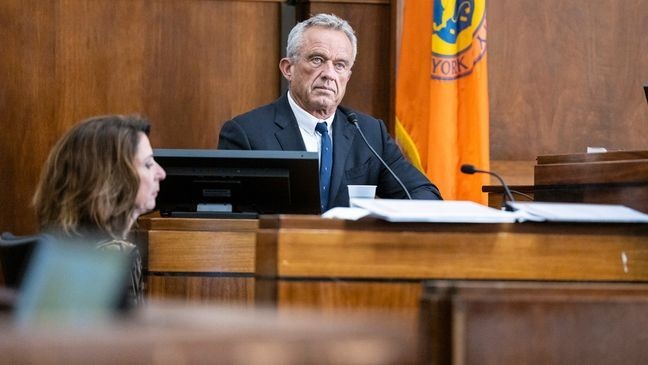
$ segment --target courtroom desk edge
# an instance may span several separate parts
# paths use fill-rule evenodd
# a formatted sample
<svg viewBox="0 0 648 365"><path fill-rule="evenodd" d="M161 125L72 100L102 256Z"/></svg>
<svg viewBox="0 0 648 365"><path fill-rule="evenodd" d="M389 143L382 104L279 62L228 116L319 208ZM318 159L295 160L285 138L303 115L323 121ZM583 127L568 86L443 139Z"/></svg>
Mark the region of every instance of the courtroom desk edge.
<svg viewBox="0 0 648 365"><path fill-rule="evenodd" d="M317 215L262 215L259 220L259 230L290 229L352 230L357 231L393 231L422 232L435 231L467 233L490 233L497 232L532 233L545 233L549 230L565 234L574 234L591 233L594 228L599 234L612 235L648 235L648 224L621 223L584 223L562 222L533 222L511 223L439 223L417 222L389 222L378 218L366 217L355 221L339 219L331 219L323 218Z"/></svg>
<svg viewBox="0 0 648 365"><path fill-rule="evenodd" d="M258 227L258 219L234 219L212 218L183 218L161 217L158 211L141 216L138 220L138 229L149 231L152 230L170 230L193 231L247 231L256 231Z"/></svg>
<svg viewBox="0 0 648 365"><path fill-rule="evenodd" d="M623 184L631 183L640 184L645 184L648 177L648 159L643 160L601 161L579 163L569 163L539 164L534 167L534 181L536 186L547 185L556 185Z"/></svg>
<svg viewBox="0 0 648 365"><path fill-rule="evenodd" d="M461 224L435 223L392 223L369 219L354 221L331 220L323 218L285 215L262 217L256 245L256 278L277 278L282 281L289 278L375 280L439 278L603 281L648 281L648 245L648 224L548 223Z"/></svg>
<svg viewBox="0 0 648 365"><path fill-rule="evenodd" d="M589 153L571 154L549 155L541 155L537 157L537 164L543 164L568 163L593 162L611 161L620 160L627 160L648 159L648 150L633 150L631 151L612 151L601 153Z"/></svg>
<svg viewBox="0 0 648 365"><path fill-rule="evenodd" d="M508 295L515 294L523 297L541 288L545 293L560 296L569 295L577 292L579 296L604 297L609 295L611 290L615 295L642 296L648 300L648 283L640 282L603 282L545 281L493 280L435 279L424 280L424 296L439 294L475 294L487 298L497 292L502 292Z"/></svg>

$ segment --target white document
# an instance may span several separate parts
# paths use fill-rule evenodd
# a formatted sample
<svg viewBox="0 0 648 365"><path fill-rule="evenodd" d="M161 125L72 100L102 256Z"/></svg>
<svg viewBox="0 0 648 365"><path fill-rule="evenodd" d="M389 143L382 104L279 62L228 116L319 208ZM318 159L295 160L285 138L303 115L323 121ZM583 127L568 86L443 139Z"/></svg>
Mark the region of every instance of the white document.
<svg viewBox="0 0 648 365"><path fill-rule="evenodd" d="M322 218L340 219L349 220L357 220L371 214L368 210L360 208L350 207L336 207L329 210L322 214Z"/></svg>
<svg viewBox="0 0 648 365"><path fill-rule="evenodd" d="M520 221L529 220L535 220L558 222L581 222L604 223L648 223L648 215L638 211L622 205L598 204L568 203L534 202L509 202L508 204L515 209Z"/></svg>
<svg viewBox="0 0 648 365"><path fill-rule="evenodd" d="M469 201L416 200L376 199L352 199L352 205L369 211L371 216L377 217L392 222L428 222L451 223L505 223L515 222L517 218L514 212L503 211Z"/></svg>
<svg viewBox="0 0 648 365"><path fill-rule="evenodd" d="M648 223L648 215L621 205L567 203L529 202L509 203L516 211L504 211L469 201L407 200L385 199L352 199L352 204L357 208L335 208L325 213L322 217L352 220L356 220L366 216L372 216L392 222L425 222L448 223L508 223L530 221L602 223Z"/></svg>

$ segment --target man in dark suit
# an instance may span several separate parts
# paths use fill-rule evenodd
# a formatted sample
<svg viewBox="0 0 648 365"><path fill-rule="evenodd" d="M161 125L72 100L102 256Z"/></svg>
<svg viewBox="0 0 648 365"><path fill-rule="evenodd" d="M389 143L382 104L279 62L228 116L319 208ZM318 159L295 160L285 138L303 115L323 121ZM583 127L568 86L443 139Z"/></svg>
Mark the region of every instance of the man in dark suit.
<svg viewBox="0 0 648 365"><path fill-rule="evenodd" d="M335 207L349 205L347 185L377 185L376 196L383 198L407 198L407 194L396 180L375 156L364 142L359 132L351 122L355 117L368 142L400 179L413 199L442 199L439 190L404 157L394 140L390 137L383 122L365 114L357 113L340 106L357 52L357 40L353 30L347 22L333 15L319 14L296 25L289 33L286 58L281 59L279 66L283 75L289 82L289 92L271 103L234 118L223 125L219 138L219 149L282 150L301 150L321 152L320 169L322 211Z"/></svg>

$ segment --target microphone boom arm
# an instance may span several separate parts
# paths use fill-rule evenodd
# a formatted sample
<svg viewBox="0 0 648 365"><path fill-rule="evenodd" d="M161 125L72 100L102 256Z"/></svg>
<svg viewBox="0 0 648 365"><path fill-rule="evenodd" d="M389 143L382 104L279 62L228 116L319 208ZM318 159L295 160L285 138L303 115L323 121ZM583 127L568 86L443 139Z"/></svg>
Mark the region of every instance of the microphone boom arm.
<svg viewBox="0 0 648 365"><path fill-rule="evenodd" d="M507 203L507 198L509 202L516 202L508 186L500 175L494 172L485 170L476 169L473 165L465 164L461 166L461 172L467 174L473 174L477 172L480 173L485 173L493 176L498 179L503 188L505 193L504 196L505 198L502 203L502 208L509 211L515 211L515 209Z"/></svg>
<svg viewBox="0 0 648 365"><path fill-rule="evenodd" d="M361 136L365 143L374 155L376 157L377 157L384 167L388 170L391 175L401 187L409 200L413 200L408 190L403 183L394 172L369 143L361 129L357 121L356 115L352 112L347 114L347 120L354 125L359 132Z"/></svg>

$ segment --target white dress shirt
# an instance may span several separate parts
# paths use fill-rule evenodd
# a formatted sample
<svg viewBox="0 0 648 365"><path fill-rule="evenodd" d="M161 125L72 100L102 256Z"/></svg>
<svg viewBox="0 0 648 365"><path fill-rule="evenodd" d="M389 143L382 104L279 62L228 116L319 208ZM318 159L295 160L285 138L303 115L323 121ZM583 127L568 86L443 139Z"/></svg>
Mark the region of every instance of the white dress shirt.
<svg viewBox="0 0 648 365"><path fill-rule="evenodd" d="M321 137L320 133L315 131L316 124L323 121L327 123L328 132L332 142L333 137L332 130L332 125L335 115L335 113L325 120L321 120L308 113L297 104L291 96L290 92L288 92L288 101L299 126L300 132L307 151L320 153L321 141Z"/></svg>

